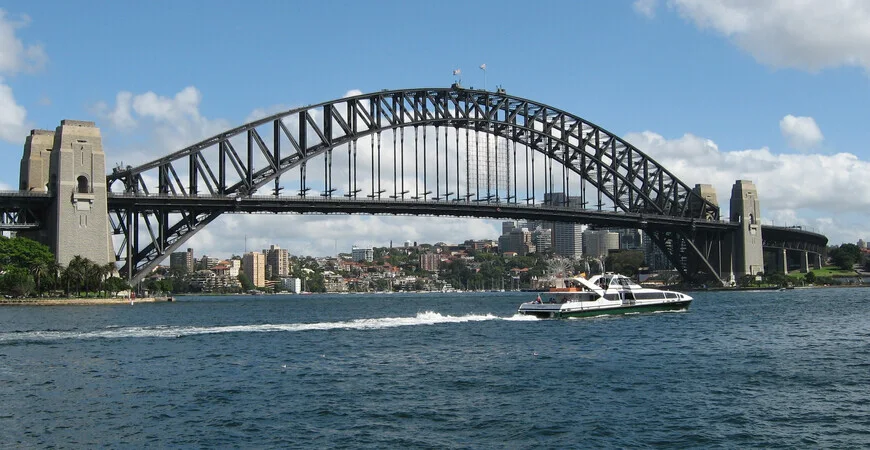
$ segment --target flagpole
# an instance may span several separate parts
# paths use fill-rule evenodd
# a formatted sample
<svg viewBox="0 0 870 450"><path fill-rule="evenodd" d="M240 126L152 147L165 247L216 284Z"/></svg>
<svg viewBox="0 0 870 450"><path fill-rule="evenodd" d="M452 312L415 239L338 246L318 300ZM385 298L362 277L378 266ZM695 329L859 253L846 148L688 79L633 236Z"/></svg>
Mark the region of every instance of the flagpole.
<svg viewBox="0 0 870 450"><path fill-rule="evenodd" d="M486 92L487 81L486 77L487 77L486 69L486 65L485 63L480 65L480 69L483 70L484 74L484 89Z"/></svg>

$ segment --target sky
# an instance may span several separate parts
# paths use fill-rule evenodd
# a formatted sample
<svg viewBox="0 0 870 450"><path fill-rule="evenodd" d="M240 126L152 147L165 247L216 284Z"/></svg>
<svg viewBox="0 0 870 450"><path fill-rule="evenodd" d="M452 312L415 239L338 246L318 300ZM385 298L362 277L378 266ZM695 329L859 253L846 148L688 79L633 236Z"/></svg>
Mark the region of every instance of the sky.
<svg viewBox="0 0 870 450"><path fill-rule="evenodd" d="M101 128L108 166L144 163L268 113L344 97L348 92L450 86L454 69L462 69L463 85L484 88L484 63L487 87L503 86L508 93L563 109L620 135L690 185L713 184L725 204L735 179L753 180L760 194L763 224L800 225L827 235L831 244L870 240L870 68L870 3L862 0L657 0L520 2L516 1L257 1L236 2L174 1L58 2L10 0L0 5L0 152L15 163L0 165L0 189L15 189L24 140L32 128L54 129L62 119L93 120ZM456 218L224 215L187 242L197 255L227 256L275 244L296 254L321 255L349 252L351 246L399 245L406 240L435 243L498 237L499 221Z"/></svg>

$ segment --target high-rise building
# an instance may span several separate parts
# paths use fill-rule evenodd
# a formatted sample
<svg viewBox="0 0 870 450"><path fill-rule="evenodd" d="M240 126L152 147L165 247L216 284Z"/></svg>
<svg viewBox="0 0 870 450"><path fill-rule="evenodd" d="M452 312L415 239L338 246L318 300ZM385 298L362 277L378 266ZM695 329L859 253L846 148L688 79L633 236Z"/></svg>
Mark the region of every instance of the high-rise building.
<svg viewBox="0 0 870 450"><path fill-rule="evenodd" d="M239 273L242 269L242 259L232 259L226 262L229 266L229 272L228 272L231 277L238 277Z"/></svg>
<svg viewBox="0 0 870 450"><path fill-rule="evenodd" d="M553 253L557 255L569 258L581 258L583 255L583 236L586 226L582 224L561 222L552 224L553 235L552 239L553 247ZM544 200L545 205L557 206L567 208L580 209L582 205L580 196L567 196L563 193L557 192L555 193L545 193Z"/></svg>
<svg viewBox="0 0 870 450"><path fill-rule="evenodd" d="M620 248L619 243L619 234L605 230L586 230L583 234L583 241L585 248L584 255L594 258L603 258L607 256L610 250L617 250Z"/></svg>
<svg viewBox="0 0 870 450"><path fill-rule="evenodd" d="M654 243L652 239L648 238L644 240L644 263L648 266L650 270L656 271L663 270L673 270L674 265L661 248Z"/></svg>
<svg viewBox="0 0 870 450"><path fill-rule="evenodd" d="M436 253L426 253L420 255L420 265L421 269L427 271L436 272L439 270L440 260L440 255Z"/></svg>
<svg viewBox="0 0 870 450"><path fill-rule="evenodd" d="M275 245L271 245L269 249L264 249L263 252L266 256L266 264L267 270L271 275L273 277L281 277L289 275L289 253L287 249L283 249Z"/></svg>
<svg viewBox="0 0 870 450"><path fill-rule="evenodd" d="M643 236L640 230L629 228L609 228L608 231L618 233L619 237L619 248L625 250L643 250Z"/></svg>
<svg viewBox="0 0 870 450"><path fill-rule="evenodd" d="M250 280L255 287L265 287L266 283L265 276L265 255L258 252L249 252L244 255L242 261L242 270Z"/></svg>
<svg viewBox="0 0 870 450"><path fill-rule="evenodd" d="M536 253L543 254L551 252L553 250L552 239L553 233L551 229L547 228L543 228L539 226L532 231L532 241L535 246Z"/></svg>
<svg viewBox="0 0 870 450"><path fill-rule="evenodd" d="M517 222L515 221L503 221L502 224L502 235L506 234L513 230L513 229L517 228Z"/></svg>
<svg viewBox="0 0 870 450"><path fill-rule="evenodd" d="M198 262L198 269L211 269L215 266L220 262L219 258L214 257L210 257L206 255L203 255Z"/></svg>
<svg viewBox="0 0 870 450"><path fill-rule="evenodd" d="M553 250L554 254L568 258L572 258L577 259L583 257L583 236L586 226L582 224L577 223L555 222L553 230Z"/></svg>
<svg viewBox="0 0 870 450"><path fill-rule="evenodd" d="M170 256L170 272L191 273L195 270L194 261L193 248L189 248L184 252L173 252Z"/></svg>
<svg viewBox="0 0 870 450"><path fill-rule="evenodd" d="M351 257L353 261L360 262L373 262L373 248L360 248L353 246L352 248Z"/></svg>
<svg viewBox="0 0 870 450"><path fill-rule="evenodd" d="M536 252L536 247L532 240L532 234L527 228L517 228L512 230L507 234L500 236L498 245L499 245L499 253L514 252L521 256Z"/></svg>

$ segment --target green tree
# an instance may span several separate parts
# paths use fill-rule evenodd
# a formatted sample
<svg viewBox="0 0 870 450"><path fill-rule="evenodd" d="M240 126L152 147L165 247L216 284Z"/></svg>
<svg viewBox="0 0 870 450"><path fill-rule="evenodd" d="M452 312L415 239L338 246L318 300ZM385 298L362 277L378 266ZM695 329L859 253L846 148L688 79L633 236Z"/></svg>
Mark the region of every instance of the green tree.
<svg viewBox="0 0 870 450"><path fill-rule="evenodd" d="M109 291L105 283L112 277L114 273L117 269L113 262L110 262L103 265L98 266L100 277L100 287L107 295Z"/></svg>
<svg viewBox="0 0 870 450"><path fill-rule="evenodd" d="M828 253L832 260L833 264L842 270L853 270L853 266L860 263L862 260L862 254L860 248L853 244L843 244L838 247L829 250Z"/></svg>
<svg viewBox="0 0 870 450"><path fill-rule="evenodd" d="M113 296L117 295L117 293L121 291L130 289L129 284L124 280L118 277L113 276L106 279L104 286L105 290Z"/></svg>
<svg viewBox="0 0 870 450"><path fill-rule="evenodd" d="M29 295L33 290L35 286L35 283L31 274L26 269L18 267L10 267L0 279L0 287L11 295L18 297Z"/></svg>
<svg viewBox="0 0 870 450"><path fill-rule="evenodd" d="M179 290L175 286L175 278L165 278L158 281L157 286L160 292L165 293L175 292Z"/></svg>
<svg viewBox="0 0 870 450"><path fill-rule="evenodd" d="M71 292L71 290L74 286L79 297L86 283L90 267L90 261L76 254L63 271L62 277L65 287L65 292L68 296Z"/></svg>
<svg viewBox="0 0 870 450"><path fill-rule="evenodd" d="M809 284L813 284L816 280L816 276L814 272L810 271L811 272L806 273L804 277L805 282Z"/></svg>
<svg viewBox="0 0 870 450"><path fill-rule="evenodd" d="M755 275L747 274L742 276L737 280L737 284L741 287L748 287L752 285L755 281Z"/></svg>
<svg viewBox="0 0 870 450"><path fill-rule="evenodd" d="M42 279L47 273L50 269L48 263L44 261L33 261L29 266L29 270L32 276L35 280L36 288L37 293L41 294L43 292L41 283Z"/></svg>
<svg viewBox="0 0 870 450"><path fill-rule="evenodd" d="M625 251L612 252L606 257L605 264L607 270L627 276L633 276L637 274L638 270L644 263L644 255L642 251L629 250Z"/></svg>
<svg viewBox="0 0 870 450"><path fill-rule="evenodd" d="M776 272L769 274L765 275L764 279L766 284L776 286L785 287L788 281L788 277L785 274Z"/></svg>
<svg viewBox="0 0 870 450"><path fill-rule="evenodd" d="M18 267L27 270L34 264L43 263L47 265L55 260L55 257L45 245L29 239L21 237L11 238L0 236L0 270L10 267Z"/></svg>
<svg viewBox="0 0 870 450"><path fill-rule="evenodd" d="M248 276L243 272L239 272L238 279L242 287L243 291L250 291L256 288Z"/></svg>

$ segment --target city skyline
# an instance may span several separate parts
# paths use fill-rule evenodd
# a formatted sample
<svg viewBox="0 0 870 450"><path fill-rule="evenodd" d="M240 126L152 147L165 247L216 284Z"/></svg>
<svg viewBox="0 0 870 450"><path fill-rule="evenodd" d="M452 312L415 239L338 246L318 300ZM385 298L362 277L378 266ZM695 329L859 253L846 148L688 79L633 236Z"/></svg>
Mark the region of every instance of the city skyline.
<svg viewBox="0 0 870 450"><path fill-rule="evenodd" d="M103 132L108 165L141 163L265 114L356 93L391 88L450 85L453 69L462 69L462 85L482 87L484 72L476 68L486 63L489 90L501 85L511 94L538 100L572 112L618 133L689 184L710 183L724 199L735 179L750 179L759 187L763 223L801 225L828 235L831 245L868 238L869 176L868 133L861 120L869 115L867 80L870 7L860 4L808 2L792 5L761 1L748 5L727 0L706 2L641 0L576 4L568 2L532 7L516 2L390 5L274 5L275 13L266 17L232 5L233 15L180 4L170 9L131 4L61 4L38 9L27 2L9 2L0 13L0 107L0 148L17 158L29 128L53 128L61 118L94 120ZM385 246L398 235L410 241L437 242L459 235L474 239L498 235L500 220L371 216L300 216L224 215L184 244L214 254L231 254L248 234L249 248L264 248L276 241L292 253L323 256L337 248ZM432 20L443 7L482 15L494 7L546 27L561 47L523 40L504 45L470 45L481 33L460 21L444 23L446 40L418 34L404 18L410 13ZM342 61L329 57L373 18L399 24L397 29L373 29L377 50L361 49ZM295 42L300 35L319 35L317 24L331 18L343 24L333 35L289 49L278 42ZM0 189L17 186L17 163L0 169ZM542 64L517 64L516 54L537 54ZM80 25L73 36L62 25L72 16ZM245 63L212 68L229 55ZM579 28L570 17L597 17ZM227 30L225 37L208 32L216 23ZM565 48L576 48L583 58L565 57ZM289 29L280 20L284 16L297 18ZM83 54L88 53L96 64L81 64ZM270 71L245 70L266 63ZM257 21L262 25L251 29L241 24ZM170 31L156 34L153 24Z"/></svg>

